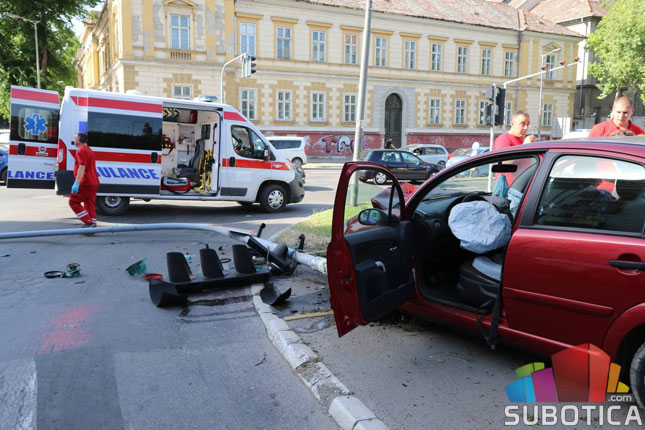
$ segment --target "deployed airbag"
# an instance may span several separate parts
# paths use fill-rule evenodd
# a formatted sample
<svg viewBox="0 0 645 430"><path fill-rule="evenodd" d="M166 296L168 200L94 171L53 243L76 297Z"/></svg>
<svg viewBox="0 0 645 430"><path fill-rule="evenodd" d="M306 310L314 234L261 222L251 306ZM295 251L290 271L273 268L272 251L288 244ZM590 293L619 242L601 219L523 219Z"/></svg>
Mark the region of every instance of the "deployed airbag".
<svg viewBox="0 0 645 430"><path fill-rule="evenodd" d="M461 242L461 247L467 250L475 253L482 254L497 249L506 245L510 239L511 235L511 224L508 216L499 212L492 204L486 201L472 201L458 204L451 210L448 221L451 231Z"/></svg>

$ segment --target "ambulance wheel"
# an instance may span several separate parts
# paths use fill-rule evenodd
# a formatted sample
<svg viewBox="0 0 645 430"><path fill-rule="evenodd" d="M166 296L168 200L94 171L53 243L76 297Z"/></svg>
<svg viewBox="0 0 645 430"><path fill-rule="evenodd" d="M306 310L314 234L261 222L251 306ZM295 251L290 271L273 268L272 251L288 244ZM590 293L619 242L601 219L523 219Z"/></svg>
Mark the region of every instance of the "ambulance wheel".
<svg viewBox="0 0 645 430"><path fill-rule="evenodd" d="M302 164L303 164L302 160L299 158L297 157L293 159L292 162L297 168L302 168Z"/></svg>
<svg viewBox="0 0 645 430"><path fill-rule="evenodd" d="M267 212L278 212L284 209L287 203L287 194L282 186L275 184L269 184L262 189L260 193L259 202L262 209Z"/></svg>
<svg viewBox="0 0 645 430"><path fill-rule="evenodd" d="M101 196L97 197L96 204L97 212L102 215L115 216L119 216L125 213L129 205L130 201L129 197L113 196Z"/></svg>
<svg viewBox="0 0 645 430"><path fill-rule="evenodd" d="M237 201L238 204L244 207L249 207L253 205L254 203L255 202L245 201Z"/></svg>

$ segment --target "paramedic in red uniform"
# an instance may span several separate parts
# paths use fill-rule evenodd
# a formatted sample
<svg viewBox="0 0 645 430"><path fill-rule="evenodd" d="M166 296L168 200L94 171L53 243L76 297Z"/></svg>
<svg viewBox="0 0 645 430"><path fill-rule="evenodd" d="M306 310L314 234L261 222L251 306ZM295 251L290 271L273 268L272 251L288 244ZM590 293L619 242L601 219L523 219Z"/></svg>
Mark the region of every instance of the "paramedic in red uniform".
<svg viewBox="0 0 645 430"><path fill-rule="evenodd" d="M630 119L634 112L632 100L627 96L623 96L616 99L613 106L611 118L604 122L595 125L591 130L588 137L610 136L618 130L628 130L634 133L634 135L641 135L645 133L640 127L632 123Z"/></svg>
<svg viewBox="0 0 645 430"><path fill-rule="evenodd" d="M96 227L96 208L95 204L97 191L99 186L99 182L95 162L95 157L93 152L87 144L87 135L84 133L77 133L74 138L74 144L77 148L75 159L74 171L75 181L72 187L69 202L70 206L80 220L84 223L84 227Z"/></svg>
<svg viewBox="0 0 645 430"><path fill-rule="evenodd" d="M509 131L504 133L496 138L493 145L493 150L520 145L524 143L534 143L537 138L533 135L526 136L530 125L530 118L527 112L521 111L517 111L512 115L511 127Z"/></svg>

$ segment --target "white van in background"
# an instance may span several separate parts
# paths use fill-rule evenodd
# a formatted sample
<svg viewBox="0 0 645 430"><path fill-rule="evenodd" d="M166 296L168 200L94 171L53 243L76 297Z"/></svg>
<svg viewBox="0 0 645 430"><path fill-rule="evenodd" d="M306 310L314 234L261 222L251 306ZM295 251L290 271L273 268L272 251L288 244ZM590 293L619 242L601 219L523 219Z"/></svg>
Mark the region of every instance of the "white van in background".
<svg viewBox="0 0 645 430"><path fill-rule="evenodd" d="M307 163L307 157L305 151L305 137L283 136L266 136L269 141L277 151L282 154L295 165L299 167Z"/></svg>

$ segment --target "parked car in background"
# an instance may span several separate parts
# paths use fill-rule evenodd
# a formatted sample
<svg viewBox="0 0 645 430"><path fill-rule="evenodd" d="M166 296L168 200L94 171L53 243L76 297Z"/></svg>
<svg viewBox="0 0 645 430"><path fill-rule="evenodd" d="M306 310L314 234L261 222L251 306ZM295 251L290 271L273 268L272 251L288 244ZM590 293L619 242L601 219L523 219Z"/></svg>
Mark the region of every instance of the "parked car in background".
<svg viewBox="0 0 645 430"><path fill-rule="evenodd" d="M446 167L450 167L476 155L480 155L491 150L487 145L486 147L470 148L461 148L453 151L447 161ZM463 172L461 176L486 176L489 172L485 169L485 165L467 172Z"/></svg>
<svg viewBox="0 0 645 430"><path fill-rule="evenodd" d="M408 147L411 152L426 162L440 165L445 166L449 156L449 152L443 145L435 144L421 144Z"/></svg>
<svg viewBox="0 0 645 430"><path fill-rule="evenodd" d="M277 151L284 155L287 158L297 167L301 167L302 165L307 163L307 157L305 151L305 137L281 136L268 136L267 138Z"/></svg>
<svg viewBox="0 0 645 430"><path fill-rule="evenodd" d="M8 152L3 149L2 145L0 145L0 182L6 185L7 181L8 161Z"/></svg>
<svg viewBox="0 0 645 430"><path fill-rule="evenodd" d="M363 160L380 164L391 170L399 180L424 181L438 172L444 167L439 165L425 162L415 155L408 151L400 150L383 149L369 151ZM373 180L374 184L383 185L387 180L386 176L378 172L374 172L366 171L364 175L359 178L362 181Z"/></svg>
<svg viewBox="0 0 645 430"><path fill-rule="evenodd" d="M0 182L6 185L7 181L8 168L9 136L9 130L4 130L0 130Z"/></svg>
<svg viewBox="0 0 645 430"><path fill-rule="evenodd" d="M477 334L490 346L500 343L519 346L547 356L573 346L593 344L609 356L607 361L620 365L623 371L615 370L614 378L629 386L640 408L645 408L645 200L645 136L543 142L486 152L445 169L409 193L384 167L364 162L346 163L341 173L334 205L331 239L327 250L328 282L338 335L343 336L356 327L376 321L397 308L446 325ZM387 188L357 181L367 172L386 176ZM507 187L490 186L488 179L462 174L482 168Z"/></svg>

